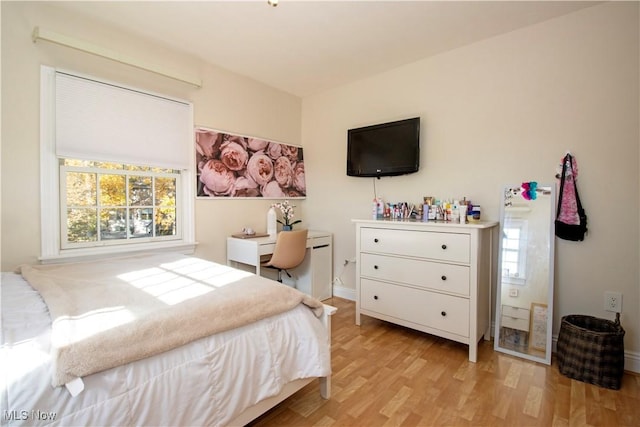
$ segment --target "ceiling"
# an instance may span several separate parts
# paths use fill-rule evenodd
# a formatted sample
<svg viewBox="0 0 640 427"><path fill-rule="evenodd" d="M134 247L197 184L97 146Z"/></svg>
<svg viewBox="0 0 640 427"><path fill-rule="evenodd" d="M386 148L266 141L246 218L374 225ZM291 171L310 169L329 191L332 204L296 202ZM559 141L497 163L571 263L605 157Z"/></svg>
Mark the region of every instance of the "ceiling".
<svg viewBox="0 0 640 427"><path fill-rule="evenodd" d="M59 2L57 6L113 25L133 34L161 42L173 48L190 53L208 62L298 96L304 97L440 53L597 4L591 1L336 1L280 0L277 7L268 6L267 0L235 0L231 1L107 1Z"/></svg>

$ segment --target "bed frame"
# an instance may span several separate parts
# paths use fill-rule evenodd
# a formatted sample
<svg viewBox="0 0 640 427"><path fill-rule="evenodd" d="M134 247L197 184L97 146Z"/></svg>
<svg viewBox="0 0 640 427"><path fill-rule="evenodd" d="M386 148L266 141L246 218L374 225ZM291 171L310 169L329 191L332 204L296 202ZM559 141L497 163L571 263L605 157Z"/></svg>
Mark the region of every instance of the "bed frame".
<svg viewBox="0 0 640 427"><path fill-rule="evenodd" d="M244 426L253 420L262 415L301 389L315 380L317 378L306 378L296 380L285 385L281 393L261 401L248 408L227 424L233 426ZM335 307L324 304L324 310L321 318L323 325L326 329L328 334L329 346L331 346L331 317L338 309ZM320 394L322 398L329 399L331 391L331 375L319 378L320 384Z"/></svg>

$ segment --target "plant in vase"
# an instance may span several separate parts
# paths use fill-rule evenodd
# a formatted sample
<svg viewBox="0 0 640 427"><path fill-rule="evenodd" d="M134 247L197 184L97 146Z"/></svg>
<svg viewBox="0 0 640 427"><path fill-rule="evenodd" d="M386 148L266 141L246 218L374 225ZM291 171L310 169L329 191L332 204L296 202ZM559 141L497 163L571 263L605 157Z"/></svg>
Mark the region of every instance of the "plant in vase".
<svg viewBox="0 0 640 427"><path fill-rule="evenodd" d="M283 228L283 231L287 231L291 230L293 225L301 222L301 220L297 220L293 221L294 217L294 210L295 206L291 205L287 199L283 202L274 204L271 206L280 210L282 215L282 220L278 219L277 220L278 223L282 224Z"/></svg>

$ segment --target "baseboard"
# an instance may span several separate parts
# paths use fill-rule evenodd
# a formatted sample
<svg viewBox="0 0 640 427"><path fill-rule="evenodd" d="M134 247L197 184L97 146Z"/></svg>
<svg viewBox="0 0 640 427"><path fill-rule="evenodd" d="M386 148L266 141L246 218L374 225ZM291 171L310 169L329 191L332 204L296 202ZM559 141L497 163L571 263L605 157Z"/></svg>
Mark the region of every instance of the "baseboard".
<svg viewBox="0 0 640 427"><path fill-rule="evenodd" d="M640 353L634 352L625 351L625 364L624 368L626 372L627 371L636 373L640 374Z"/></svg>
<svg viewBox="0 0 640 427"><path fill-rule="evenodd" d="M356 299L356 293L355 289L344 287L345 286L334 285L333 288L333 296L334 296L348 300L353 301L357 300Z"/></svg>

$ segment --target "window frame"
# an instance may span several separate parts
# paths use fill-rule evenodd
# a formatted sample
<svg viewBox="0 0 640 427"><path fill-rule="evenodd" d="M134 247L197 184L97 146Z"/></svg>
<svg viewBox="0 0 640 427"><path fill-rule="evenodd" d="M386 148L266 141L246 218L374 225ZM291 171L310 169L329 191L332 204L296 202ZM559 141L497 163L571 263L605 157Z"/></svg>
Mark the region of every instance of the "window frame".
<svg viewBox="0 0 640 427"><path fill-rule="evenodd" d="M56 68L41 65L40 122L40 180L41 234L41 253L39 259L42 263L47 263L113 254L126 254L139 252L174 251L185 253L193 253L196 245L194 220L195 216L194 191L194 180L195 156L190 156L189 168L180 171L180 180L176 184L176 206L177 226L181 233L177 239L154 239L154 241L130 241L126 243L81 247L63 247L62 240L61 212L62 198L59 158L56 154L55 133L55 90ZM81 75L75 72L63 71L66 73L157 96L168 97L116 83ZM190 102L175 99L188 104L190 111L189 134L184 137L191 141L193 137L193 106Z"/></svg>
<svg viewBox="0 0 640 427"><path fill-rule="evenodd" d="M503 225L505 230L509 229L518 230L520 238L518 240L518 249L509 249L505 247L504 240L510 240L505 236L502 237L503 241L501 242L502 250L502 256L500 268L503 282L508 284L524 286L526 284L527 272L527 265L526 265L528 246L528 221L524 219L511 219ZM518 266L518 271L517 276L504 274L504 255L507 251L511 253L516 253L518 258L517 264Z"/></svg>
<svg viewBox="0 0 640 427"><path fill-rule="evenodd" d="M93 166L74 166L64 164L64 159L60 159L60 189L66 189L66 175L73 172L96 174L96 208L98 232L100 235L100 211L107 207L100 202L100 175L118 175L124 177L125 204L117 207L117 209L150 209L155 210L164 207L158 204L141 206L132 205L126 195L130 177L138 176L156 178L166 178L175 179L176 187L176 203L174 208L176 212L176 234L161 236L154 235L146 237L132 237L128 231L125 239L102 239L98 237L96 241L82 242L69 242L68 237L68 223L66 213L68 206L64 195L60 194L60 213L61 249L82 248L113 245L126 245L134 243L151 242L166 240L180 240L182 233L182 213L180 208L182 195L178 190L180 188L181 175L179 171L171 172L164 171L160 172L129 169L112 169ZM155 228L155 214L152 220ZM153 195L156 191L152 190Z"/></svg>

